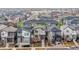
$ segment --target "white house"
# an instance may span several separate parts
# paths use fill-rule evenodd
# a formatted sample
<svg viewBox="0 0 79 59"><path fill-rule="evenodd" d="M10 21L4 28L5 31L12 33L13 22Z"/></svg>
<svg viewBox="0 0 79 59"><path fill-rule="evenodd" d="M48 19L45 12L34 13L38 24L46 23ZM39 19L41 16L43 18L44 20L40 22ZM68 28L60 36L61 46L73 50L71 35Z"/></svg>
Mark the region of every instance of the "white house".
<svg viewBox="0 0 79 59"><path fill-rule="evenodd" d="M23 30L22 33L23 38L24 36L23 43L27 43L25 44L30 45L30 35L31 35L30 31L26 30Z"/></svg>
<svg viewBox="0 0 79 59"><path fill-rule="evenodd" d="M70 40L75 39L76 39L77 34L75 29L74 28L74 27L69 26L65 25L60 28L61 30L61 36L63 37L64 35L64 39L65 38L70 41Z"/></svg>
<svg viewBox="0 0 79 59"><path fill-rule="evenodd" d="M30 45L30 42L31 32L28 28L26 29L22 28L24 29L18 29L17 32L17 45L20 47L27 45L31 46Z"/></svg>
<svg viewBox="0 0 79 59"><path fill-rule="evenodd" d="M0 24L0 38L1 36L0 42L1 44L4 43L5 45L4 38L1 37L6 37L5 38L5 40L7 35L6 32L2 32L3 29L7 27L6 25L2 24Z"/></svg>

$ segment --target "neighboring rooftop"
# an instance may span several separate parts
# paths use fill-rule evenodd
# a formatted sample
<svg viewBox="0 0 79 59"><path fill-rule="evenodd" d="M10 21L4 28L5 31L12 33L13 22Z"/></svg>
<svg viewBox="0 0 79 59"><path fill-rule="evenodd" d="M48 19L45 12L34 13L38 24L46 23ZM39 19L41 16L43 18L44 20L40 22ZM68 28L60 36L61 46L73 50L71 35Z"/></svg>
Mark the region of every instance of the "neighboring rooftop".
<svg viewBox="0 0 79 59"><path fill-rule="evenodd" d="M53 32L60 32L61 30L55 27L54 27L50 30Z"/></svg>
<svg viewBox="0 0 79 59"><path fill-rule="evenodd" d="M63 19L68 20L79 19L79 17L77 16L66 16L68 17L64 17Z"/></svg>

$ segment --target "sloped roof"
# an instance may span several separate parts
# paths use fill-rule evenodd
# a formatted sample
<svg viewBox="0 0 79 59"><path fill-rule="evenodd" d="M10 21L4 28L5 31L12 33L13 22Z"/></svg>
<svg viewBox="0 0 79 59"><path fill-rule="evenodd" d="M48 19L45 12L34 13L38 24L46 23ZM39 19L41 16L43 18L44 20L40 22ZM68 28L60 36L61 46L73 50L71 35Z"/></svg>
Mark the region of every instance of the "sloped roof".
<svg viewBox="0 0 79 59"><path fill-rule="evenodd" d="M44 16L40 16L42 17L38 17L38 20L34 19L33 20L29 20L26 22L37 23L47 23L56 24L57 22L57 21L50 17Z"/></svg>
<svg viewBox="0 0 79 59"><path fill-rule="evenodd" d="M30 23L26 21L24 23L24 27L29 28L27 27L31 27Z"/></svg>
<svg viewBox="0 0 79 59"><path fill-rule="evenodd" d="M78 29L78 26L75 26L75 27L71 25L67 25L69 26L65 26L63 30L67 28L68 27L72 30L76 30L77 27Z"/></svg>
<svg viewBox="0 0 79 59"><path fill-rule="evenodd" d="M28 27L30 28L23 27L25 28L19 28L18 27L17 32L20 32L21 34L22 30L28 31L32 31L32 28Z"/></svg>
<svg viewBox="0 0 79 59"><path fill-rule="evenodd" d="M71 21L71 24L79 24L79 18L77 19L75 19Z"/></svg>
<svg viewBox="0 0 79 59"><path fill-rule="evenodd" d="M50 30L53 32L60 32L61 30L55 27L54 27Z"/></svg>
<svg viewBox="0 0 79 59"><path fill-rule="evenodd" d="M0 30L1 30L7 27L6 25L0 24Z"/></svg>
<svg viewBox="0 0 79 59"><path fill-rule="evenodd" d="M69 16L62 18L68 20L79 19L79 17L77 16Z"/></svg>
<svg viewBox="0 0 79 59"><path fill-rule="evenodd" d="M37 18L42 19L46 20L44 19L49 20L51 20L49 19L53 20L53 18L45 16L41 16Z"/></svg>
<svg viewBox="0 0 79 59"><path fill-rule="evenodd" d="M25 30L32 31L32 28L30 27L24 27L23 29Z"/></svg>
<svg viewBox="0 0 79 59"><path fill-rule="evenodd" d="M76 28L77 27L69 26L68 26L70 29L75 30Z"/></svg>
<svg viewBox="0 0 79 59"><path fill-rule="evenodd" d="M45 19L47 20L41 19L39 20L30 20L27 22L36 23L47 23L56 24L58 22L54 20L49 20Z"/></svg>
<svg viewBox="0 0 79 59"><path fill-rule="evenodd" d="M14 32L18 29L17 28L10 26L8 27L7 27L4 29L3 30L7 32Z"/></svg>

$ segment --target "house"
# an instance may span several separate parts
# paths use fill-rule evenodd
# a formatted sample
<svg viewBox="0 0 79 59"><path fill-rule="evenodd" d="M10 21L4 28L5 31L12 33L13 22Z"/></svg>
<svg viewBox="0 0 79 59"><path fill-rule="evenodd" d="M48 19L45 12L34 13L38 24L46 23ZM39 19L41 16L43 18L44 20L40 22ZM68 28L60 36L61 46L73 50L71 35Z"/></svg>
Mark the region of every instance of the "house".
<svg viewBox="0 0 79 59"><path fill-rule="evenodd" d="M23 26L19 28L18 26L17 35L17 46L18 44L20 48L21 47L25 45L30 46L30 42L31 34L32 29L29 22L25 21L27 22L23 22L22 25Z"/></svg>
<svg viewBox="0 0 79 59"><path fill-rule="evenodd" d="M52 27L49 33L48 37L50 41L50 43L55 44L61 43L61 30L56 27Z"/></svg>
<svg viewBox="0 0 79 59"><path fill-rule="evenodd" d="M61 36L63 37L64 35L64 39L68 40L66 41L71 41L72 39L76 39L77 34L76 29L76 28L72 26L65 25L61 27Z"/></svg>
<svg viewBox="0 0 79 59"><path fill-rule="evenodd" d="M26 23L30 23L33 28L34 32L34 36L38 37L38 41L41 41L41 46L44 47L45 46L44 42L45 44L46 31L47 29L48 31L50 27L55 27L57 22L58 21L53 20L52 18L42 17L40 18L38 19L40 20L33 20L25 21ZM29 24L29 26L30 26L30 25Z"/></svg>
<svg viewBox="0 0 79 59"><path fill-rule="evenodd" d="M17 30L17 28L10 26L9 27L5 27L5 28L1 30L1 39L5 39L4 40L6 44L6 46L7 48L9 44L14 44L15 34Z"/></svg>
<svg viewBox="0 0 79 59"><path fill-rule="evenodd" d="M31 34L31 28L18 28L17 33L17 46L18 44L20 48L21 47L25 45L30 46L30 42Z"/></svg>
<svg viewBox="0 0 79 59"><path fill-rule="evenodd" d="M38 36L38 41L41 41L41 46L44 47L45 46L44 42L45 44L45 39L46 33L44 29L40 28L36 28L34 31L34 35L37 36Z"/></svg>

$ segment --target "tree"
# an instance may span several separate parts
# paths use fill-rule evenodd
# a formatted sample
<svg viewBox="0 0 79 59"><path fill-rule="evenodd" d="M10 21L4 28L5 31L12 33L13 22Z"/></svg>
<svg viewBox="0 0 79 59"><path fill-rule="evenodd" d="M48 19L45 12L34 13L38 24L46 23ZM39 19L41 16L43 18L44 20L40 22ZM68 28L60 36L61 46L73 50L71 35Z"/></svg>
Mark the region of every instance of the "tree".
<svg viewBox="0 0 79 59"><path fill-rule="evenodd" d="M24 24L23 20L20 20L18 23L18 27L23 28Z"/></svg>
<svg viewBox="0 0 79 59"><path fill-rule="evenodd" d="M63 27L63 21L61 20L56 24L59 29L62 25Z"/></svg>

